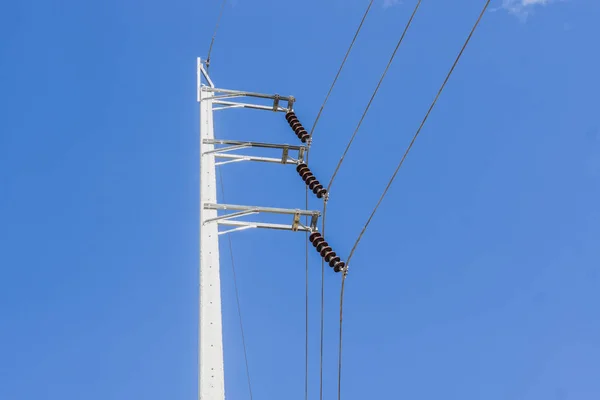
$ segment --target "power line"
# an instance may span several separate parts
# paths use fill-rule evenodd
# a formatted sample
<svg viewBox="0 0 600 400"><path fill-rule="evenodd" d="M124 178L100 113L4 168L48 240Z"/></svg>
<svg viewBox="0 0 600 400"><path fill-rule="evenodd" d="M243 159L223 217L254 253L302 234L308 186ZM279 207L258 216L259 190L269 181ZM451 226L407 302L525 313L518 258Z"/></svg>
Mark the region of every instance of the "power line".
<svg viewBox="0 0 600 400"><path fill-rule="evenodd" d="M329 192L337 174L350 148L375 97L391 65L399 48L402 43L407 32L410 27L414 17L420 6L422 0L419 0L414 9L394 50L383 73L382 74L378 83L355 129L343 153L341 158L336 167L328 185L327 190Z"/></svg>
<svg viewBox="0 0 600 400"><path fill-rule="evenodd" d="M336 83L342 71L359 34L375 0L370 0L367 8L364 13L359 25L356 30L344 57L332 82L325 98L321 106L309 133L311 138L324 109ZM319 399L323 400L323 368L324 346L324 317L325 287L324 281L325 269L325 262L323 258L321 261L321 293L320 316L320 346L319 381ZM307 294L306 305L308 311L308 253L309 242L307 239L306 244ZM326 201L324 201L323 208L323 221L322 228L323 234L325 233ZM306 189L306 207L308 210L308 186ZM306 378L306 399L308 399L308 378ZM307 354L306 359L307 366L306 373L308 377L308 356ZM307 333L308 336L308 312L307 310ZM308 340L307 338L306 351L308 353ZM308 162L308 153L307 155L307 164Z"/></svg>
<svg viewBox="0 0 600 400"><path fill-rule="evenodd" d="M305 337L305 400L308 400L308 375L309 371L308 362L308 354L309 346L308 339L309 329L308 325L309 319L309 314L308 310L309 304L309 242L308 238L309 232L306 232L305 253L306 281L306 301L305 306L306 314L305 316L306 320L305 324L306 328ZM320 366L319 370L320 376L319 384L320 400L323 400L323 366L324 344L324 278L325 270L324 259L322 259L321 266L321 288L320 323ZM305 207L308 211L308 202L309 190L307 185L305 196ZM307 152L306 157L306 162L308 166L309 155ZM309 226L309 220L307 216L305 224ZM326 208L326 202L324 202L324 211ZM324 224L322 230L324 234ZM323 213L323 218L326 216Z"/></svg>
<svg viewBox="0 0 600 400"><path fill-rule="evenodd" d="M487 0L484 6L447 75L423 119L401 159L392 176L354 244L347 260L347 265L342 277L340 297L340 319L339 342L338 369L338 400L341 398L341 381L342 359L343 318L343 303L344 297L345 281L347 274L347 268L358 245L367 228L388 191L422 129L454 70L457 65L489 5L492 0Z"/></svg>
<svg viewBox="0 0 600 400"><path fill-rule="evenodd" d="M336 176L353 141L356 136L369 109L390 67L393 60L409 29L422 1L423 0L419 0L416 5L400 37L392 54L368 103L353 133L341 158L336 167L328 185L327 190L329 192ZM342 324L343 300L340 303L340 344L338 362L338 400L341 398L341 352ZM324 202L323 211L323 220L322 227L323 233L325 232L327 211L327 202ZM341 299L343 299L343 293L345 283L346 271L343 271L342 284L342 292ZM322 261L322 269L324 269L324 261Z"/></svg>
<svg viewBox="0 0 600 400"><path fill-rule="evenodd" d="M322 257L321 264L321 324L320 347L320 400L323 400L323 364L324 342L324 296L325 298L324 289L324 281L325 261ZM327 201L323 201L323 206L322 233L325 237L326 219L327 205Z"/></svg>
<svg viewBox="0 0 600 400"><path fill-rule="evenodd" d="M210 57L214 43L215 39L219 26L223 13L225 6L227 0L223 0L221 6L219 15L217 19L214 32L212 37L207 56L206 61L206 67L207 71L208 71L210 64Z"/></svg>
<svg viewBox="0 0 600 400"><path fill-rule="evenodd" d="M325 287L324 283L325 281L324 277L325 273L325 262L323 258L321 260L321 294L320 317L320 377L319 396L320 400L323 400L323 368L324 346L324 309ZM322 230L324 236L325 232L325 227L323 224ZM324 209L326 206L326 202L324 202Z"/></svg>
<svg viewBox="0 0 600 400"><path fill-rule="evenodd" d="M410 143L393 174L373 211L368 219L352 249L348 258L348 264L356 249L356 248L368 226L395 178L399 170L402 166L407 156L410 151L435 105L460 59L487 8L491 0L487 0L481 13L459 53L446 77L438 92Z"/></svg>
<svg viewBox="0 0 600 400"><path fill-rule="evenodd" d="M231 261L232 270L235 292L241 334L247 379L250 399L251 400L253 399L252 389L249 368L244 330L241 309L237 280L233 250L231 237L229 233L227 236L228 240L228 244ZM221 194L224 203L225 201L225 196L223 179L223 175L219 169L218 169Z"/></svg>
<svg viewBox="0 0 600 400"><path fill-rule="evenodd" d="M416 5L410 17L381 77L353 134L336 168L328 185L327 191L330 192L331 186L340 167L365 117L373 100L377 93L382 82L385 77L394 58L403 40L422 1L423 0L419 0ZM323 380L322 376L323 364L323 342L324 286L324 259L321 263L322 272L321 314L322 312L321 323L321 385L320 400L323 400ZM323 104L311 131L311 136L314 128L337 79L341 70L341 66L335 79ZM327 201L324 201L323 208L322 231L325 236L327 211ZM338 369L338 400L341 394L341 364ZM359 31L373 2L372 0L359 26ZM344 283L346 271L344 271L342 281L342 291ZM341 363L341 350L339 356L339 362ZM350 48L352 47L354 40L353 40ZM349 49L346 56L350 53ZM358 30L355 37L355 39L358 34ZM342 303L339 308L342 309ZM342 64L345 63L346 57Z"/></svg>
<svg viewBox="0 0 600 400"><path fill-rule="evenodd" d="M365 20L373 4L374 0L371 0L356 31L349 47L333 81L326 96L310 131L309 134L312 137L314 131L322 113L327 102L337 81L346 62L350 53L359 34L361 30Z"/></svg>
<svg viewBox="0 0 600 400"><path fill-rule="evenodd" d="M305 246L305 400L308 400L309 357L308 358L309 347L309 343L308 339L309 333L309 247L308 233L307 231ZM316 117L309 134L311 138L314 131L327 102L346 62L366 18L374 1L375 0L371 0L356 31L349 47L340 66ZM324 273L325 269L323 259L321 265L321 305L320 328L320 377L319 382L320 400L323 400L323 365L324 343ZM308 209L308 186L305 193L305 209ZM306 157L306 164L308 165L309 154L307 152ZM308 226L308 217L305 222Z"/></svg>
<svg viewBox="0 0 600 400"><path fill-rule="evenodd" d="M309 333L309 248L308 231L305 234L305 400L308 400L308 388L309 366L309 358L308 354L309 350L309 339L308 341ZM305 209L308 210L308 187L307 185L305 196ZM305 224L308 226L308 216L306 218ZM308 153L307 155L307 163L308 161Z"/></svg>

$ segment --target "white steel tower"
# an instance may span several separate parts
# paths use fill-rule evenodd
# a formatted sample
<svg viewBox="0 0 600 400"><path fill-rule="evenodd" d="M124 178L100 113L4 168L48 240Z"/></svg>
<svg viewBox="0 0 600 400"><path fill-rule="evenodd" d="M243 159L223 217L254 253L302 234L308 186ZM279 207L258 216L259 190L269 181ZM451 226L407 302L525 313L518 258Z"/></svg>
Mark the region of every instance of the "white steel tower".
<svg viewBox="0 0 600 400"><path fill-rule="evenodd" d="M199 400L224 400L224 377L219 250L219 236L246 229L257 228L312 232L315 238L321 234L316 233L319 211L274 208L258 206L220 204L217 198L216 167L224 164L248 161L254 161L295 166L312 191L320 197L326 194L323 188L314 178L304 163L304 157L308 149L306 145L295 145L214 139L213 113L218 110L225 110L233 108L246 108L287 114L289 125L295 98L281 96L215 88L199 57L197 63L197 98L200 104L200 274ZM289 215L290 224L245 221L241 218L256 214L278 214ZM271 149L278 157L259 157L239 154L250 148ZM341 261L320 237L319 247L328 255L327 261L337 265ZM304 143L308 136L303 129L298 136ZM253 103L259 99L270 101L268 105ZM308 226L302 224L303 217L311 217Z"/></svg>

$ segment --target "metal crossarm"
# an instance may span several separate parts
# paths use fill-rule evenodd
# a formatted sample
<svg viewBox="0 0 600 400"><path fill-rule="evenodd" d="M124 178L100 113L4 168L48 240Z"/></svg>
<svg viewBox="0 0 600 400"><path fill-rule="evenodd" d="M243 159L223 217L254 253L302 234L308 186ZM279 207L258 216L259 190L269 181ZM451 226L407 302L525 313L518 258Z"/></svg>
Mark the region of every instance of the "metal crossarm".
<svg viewBox="0 0 600 400"><path fill-rule="evenodd" d="M311 210L289 209L265 207L234 205L226 204L204 203L204 210L237 211L237 212L221 215L205 220L204 224L215 222L219 225L253 228L259 228L298 231L312 232L316 230L320 212ZM292 224L279 224L260 222L236 221L235 219L254 214L261 214L259 213L292 215ZM311 217L309 226L302 225L300 221L303 216ZM225 231L218 234L228 233L231 231Z"/></svg>
<svg viewBox="0 0 600 400"><path fill-rule="evenodd" d="M288 148L295 151L298 150L305 150L307 146L295 145L284 144L266 143L261 142L241 141L232 140L212 139L205 139L202 143L211 144L216 144L239 145L243 145L251 147L266 148L274 148L279 149L284 148Z"/></svg>
<svg viewBox="0 0 600 400"><path fill-rule="evenodd" d="M305 146L299 146L284 144L275 144L256 142L246 142L231 140L204 139L202 144L219 145L229 145L225 147L216 147L203 152L202 155L214 154L216 158L225 159L229 161L221 161L216 163L217 166L240 161L251 161L266 162L282 164L291 164L296 165L303 162L305 153L307 149ZM281 154L278 158L270 157L262 157L249 155L229 154L223 154L249 148L260 148L281 150ZM295 158L289 155L290 150L297 152Z"/></svg>
<svg viewBox="0 0 600 400"><path fill-rule="evenodd" d="M264 110L278 112L287 112L292 110L295 99L293 96L281 96L277 94L272 95L252 92L215 88L212 84L210 87L206 87L205 90L212 93L212 95L205 97L204 100L212 100L214 103L223 106L214 108L215 112L217 110L232 108L247 108ZM237 101L231 101L225 99L239 99L237 98L258 99L266 99L274 101L271 105L266 105ZM287 108L280 105L281 102L287 102Z"/></svg>

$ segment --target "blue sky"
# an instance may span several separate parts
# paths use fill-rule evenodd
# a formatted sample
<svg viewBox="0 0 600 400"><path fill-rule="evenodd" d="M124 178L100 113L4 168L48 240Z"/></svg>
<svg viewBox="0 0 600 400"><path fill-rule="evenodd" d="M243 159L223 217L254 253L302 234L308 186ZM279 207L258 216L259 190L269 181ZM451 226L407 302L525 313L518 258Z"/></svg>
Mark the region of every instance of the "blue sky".
<svg viewBox="0 0 600 400"><path fill-rule="evenodd" d="M600 398L600 289L600 132L598 92L600 63L597 48L599 4L591 0L494 2L354 257L346 294L343 400L381 398L502 400L595 399ZM221 1L28 1L6 3L0 16L0 110L0 400L47 399L190 399L196 397L198 234L198 107L195 96L195 58L206 54ZM328 239L338 252L346 255L421 119L482 6L483 0L424 2L337 179L329 204ZM296 95L298 116L307 126L313 121L368 1L364 0L229 1L213 51L211 73L218 87ZM247 230L232 236L255 399L304 399L304 234ZM318 178L327 182L409 15L414 2L377 0L316 131L310 164ZM281 166L249 165L223 168L227 202L295 208L304 206L304 188L294 170ZM222 265L226 390L230 399L249 399L227 246L222 248ZM224 138L296 143L282 115L237 110L215 115L216 136ZM325 399L336 397L337 321L340 276L326 270ZM319 258L310 252L310 395L318 399Z"/></svg>

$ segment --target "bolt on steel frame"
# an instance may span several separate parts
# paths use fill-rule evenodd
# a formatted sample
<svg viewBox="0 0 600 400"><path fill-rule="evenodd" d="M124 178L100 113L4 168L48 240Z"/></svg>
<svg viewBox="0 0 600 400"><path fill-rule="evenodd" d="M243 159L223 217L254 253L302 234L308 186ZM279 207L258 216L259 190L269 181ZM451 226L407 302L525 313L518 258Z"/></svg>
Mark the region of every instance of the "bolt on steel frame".
<svg viewBox="0 0 600 400"><path fill-rule="evenodd" d="M290 97L216 88L203 65L202 60L197 58L197 99L200 104L200 255L199 358L199 400L223 400L225 396L222 327L219 246L219 236L237 231L255 228L316 232L320 212L297 209L286 209L258 206L219 204L217 197L216 166L245 161L251 161L298 166L303 163L308 146L214 139L213 115L214 111L242 108L288 113L292 112L295 99ZM289 224L254 222L239 219L254 214L271 214L288 215L291 219ZM278 157L259 157L241 154L231 154L250 148L272 149L277 152ZM271 105L253 103L257 99L273 100ZM309 217L310 222L308 226L302 224L302 217Z"/></svg>

